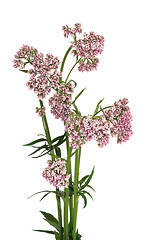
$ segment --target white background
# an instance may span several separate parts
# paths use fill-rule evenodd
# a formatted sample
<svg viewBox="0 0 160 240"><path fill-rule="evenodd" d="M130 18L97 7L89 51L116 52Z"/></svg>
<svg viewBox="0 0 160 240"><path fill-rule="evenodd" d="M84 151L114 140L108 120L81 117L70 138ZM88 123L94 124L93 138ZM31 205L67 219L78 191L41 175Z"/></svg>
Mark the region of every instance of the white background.
<svg viewBox="0 0 160 240"><path fill-rule="evenodd" d="M84 146L82 150L81 171L81 176L91 172L93 165L97 167L91 184L96 190L93 203L89 198L87 208L83 210L83 200L80 201L78 220L78 228L84 240L160 240L160 155L159 150L160 140L160 102L159 93L160 67L160 6L158 0L137 0L83 1L57 1L51 0L41 1L34 0L22 1L6 1L1 2L0 11L1 30L0 59L1 72L0 111L0 125L1 157L0 166L1 170L0 179L0 212L1 228L0 235L4 240L13 239L24 239L45 240L54 239L52 235L33 232L32 229L51 229L43 220L39 211L49 211L56 215L56 205L55 198L50 196L39 203L40 195L28 200L28 196L38 191L51 189L50 185L40 176L46 165L46 156L42 159L33 159L27 157L31 149L21 145L36 138L38 133L43 133L41 120L35 113L35 107L39 105L36 96L25 87L28 76L12 67L12 59L22 44L26 44L36 47L40 52L53 54L62 60L64 54L70 44L68 39L64 39L61 27L66 24L72 26L79 21L86 32L93 31L105 37L105 48L100 58L98 70L90 73L80 73L75 69L71 77L78 82L77 92L87 86L82 98L77 103L83 114L92 114L98 101L104 97L104 106L111 105L115 101L127 96L129 103L133 116L133 136L128 142L121 145L116 145L116 139L112 138L109 145L103 149L99 149L96 143L92 142ZM63 127L61 121L55 121L51 115L49 121L52 131L52 137L59 133L63 133ZM68 59L69 63L64 73L72 66L74 60L70 55Z"/></svg>

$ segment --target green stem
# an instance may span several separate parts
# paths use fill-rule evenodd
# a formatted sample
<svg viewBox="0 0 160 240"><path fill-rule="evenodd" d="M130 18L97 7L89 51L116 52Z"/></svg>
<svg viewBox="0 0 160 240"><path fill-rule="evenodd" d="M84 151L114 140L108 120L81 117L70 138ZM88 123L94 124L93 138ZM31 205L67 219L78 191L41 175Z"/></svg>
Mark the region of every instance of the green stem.
<svg viewBox="0 0 160 240"><path fill-rule="evenodd" d="M65 62L68 55L72 48L72 45L71 45L66 52L62 61L61 67L60 70L61 74L63 71ZM62 81L62 77L60 77L59 80L60 84Z"/></svg>
<svg viewBox="0 0 160 240"><path fill-rule="evenodd" d="M52 148L52 142L50 133L48 124L47 119L45 114L42 118L43 125L47 141L49 146L51 150L50 154L51 156L52 161L56 160L55 159L55 157L54 150ZM60 197L56 195L57 204L58 212L59 227L60 231L59 230L60 234L60 240L62 240L62 213L61 206ZM43 108L43 101L41 100L39 100L41 108L42 106ZM58 191L58 189L55 190Z"/></svg>
<svg viewBox="0 0 160 240"><path fill-rule="evenodd" d="M65 190L66 195L65 193L64 206L64 231L65 237L64 235L64 240L68 240L68 236L72 234L72 225L73 225L72 223L73 219L72 214L73 216L73 198L71 195L69 199L69 187ZM69 185L70 186L72 184L72 180L71 163L71 155L72 149L69 145L69 140L67 137L66 141L67 155L67 163L66 165L67 169L67 173L70 174ZM69 204L70 212L70 227L69 229L68 222L68 206Z"/></svg>
<svg viewBox="0 0 160 240"><path fill-rule="evenodd" d="M66 83L71 73L75 67L81 59L81 57L73 66L68 74L67 79L66 77L65 83Z"/></svg>
<svg viewBox="0 0 160 240"><path fill-rule="evenodd" d="M80 146L76 153L75 158L75 168L74 183L74 207L73 222L73 240L76 240L76 224L77 220L78 204L78 188L79 172L80 162L81 152L81 148Z"/></svg>

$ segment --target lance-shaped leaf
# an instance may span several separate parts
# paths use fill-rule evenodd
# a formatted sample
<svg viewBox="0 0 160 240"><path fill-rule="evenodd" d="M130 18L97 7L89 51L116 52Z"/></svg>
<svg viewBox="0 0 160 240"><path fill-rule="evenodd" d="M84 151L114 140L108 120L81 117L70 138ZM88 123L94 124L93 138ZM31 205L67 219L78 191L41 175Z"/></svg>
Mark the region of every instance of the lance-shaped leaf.
<svg viewBox="0 0 160 240"><path fill-rule="evenodd" d="M38 194L43 193L53 193L60 197L64 198L64 192L63 192L59 190L55 191L43 190L45 191L41 191L33 194L26 199L28 199Z"/></svg>
<svg viewBox="0 0 160 240"><path fill-rule="evenodd" d="M23 145L24 146L31 146L37 143L44 141L46 141L46 139L44 138L40 138L38 139L37 139L27 144Z"/></svg>
<svg viewBox="0 0 160 240"><path fill-rule="evenodd" d="M79 182L80 186L82 185L85 180L90 176L88 175L84 176Z"/></svg>
<svg viewBox="0 0 160 240"><path fill-rule="evenodd" d="M44 144L46 145L42 145L41 147L37 147L33 146L34 148L38 148L27 156L30 156L34 154L43 149L48 150L49 146L48 148L48 145Z"/></svg>
<svg viewBox="0 0 160 240"><path fill-rule="evenodd" d="M94 200L91 194L87 191L82 191L82 193L87 194L89 196L90 196L91 199Z"/></svg>
<svg viewBox="0 0 160 240"><path fill-rule="evenodd" d="M24 70L21 69L19 70L25 73L28 73L28 70ZM26 64L27 64L27 63L26 62Z"/></svg>
<svg viewBox="0 0 160 240"><path fill-rule="evenodd" d="M34 231L46 233L55 235L56 231L43 230L32 230Z"/></svg>
<svg viewBox="0 0 160 240"><path fill-rule="evenodd" d="M46 151L45 149L44 151L42 151L40 155L33 157L31 158L38 158L43 156L47 154L49 154L49 153L51 150Z"/></svg>
<svg viewBox="0 0 160 240"><path fill-rule="evenodd" d="M79 98L86 88L82 89L84 90L81 90L79 94L77 95L72 103L73 105L78 98Z"/></svg>
<svg viewBox="0 0 160 240"><path fill-rule="evenodd" d="M77 193L83 198L84 202L84 207L82 208L85 208L87 204L87 199L84 193L80 192Z"/></svg>
<svg viewBox="0 0 160 240"><path fill-rule="evenodd" d="M93 116L96 115L99 109L99 107L101 103L104 99L105 98L101 99L98 103L94 112Z"/></svg>
<svg viewBox="0 0 160 240"><path fill-rule="evenodd" d="M43 215L44 216L44 220L48 222L50 225L54 227L59 231L59 225L58 221L52 214L41 211L40 211Z"/></svg>
<svg viewBox="0 0 160 240"><path fill-rule="evenodd" d="M82 115L81 114L77 107L75 103L73 105L75 109L74 108L74 112L78 115Z"/></svg>
<svg viewBox="0 0 160 240"><path fill-rule="evenodd" d="M93 169L91 173L88 178L84 184L84 185L81 186L79 190L80 190L80 191L86 187L87 187L90 182L92 178L94 173L94 168L96 167L93 167Z"/></svg>
<svg viewBox="0 0 160 240"><path fill-rule="evenodd" d="M53 139L52 142L53 143L57 141L58 141L62 140L65 136L67 134L62 134L64 135L61 135Z"/></svg>
<svg viewBox="0 0 160 240"><path fill-rule="evenodd" d="M51 193L49 192L45 194L40 200L41 201L47 196Z"/></svg>
<svg viewBox="0 0 160 240"><path fill-rule="evenodd" d="M56 155L60 157L61 157L61 149L59 147L55 147Z"/></svg>

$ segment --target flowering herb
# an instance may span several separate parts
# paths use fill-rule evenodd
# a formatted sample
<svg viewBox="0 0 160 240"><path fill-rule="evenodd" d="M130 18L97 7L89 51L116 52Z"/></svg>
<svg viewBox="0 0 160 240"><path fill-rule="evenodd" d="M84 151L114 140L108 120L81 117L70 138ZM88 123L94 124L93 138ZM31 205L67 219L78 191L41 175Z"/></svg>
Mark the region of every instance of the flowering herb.
<svg viewBox="0 0 160 240"><path fill-rule="evenodd" d="M94 173L94 167L90 174L79 179L79 173L81 153L81 146L94 139L100 148L106 146L109 142L109 137L117 137L117 143L127 142L133 134L131 125L132 117L127 98L120 99L111 106L103 107L101 106L103 99L98 102L93 115L82 116L76 104L76 100L80 97L85 89L82 90L73 101L72 96L78 83L69 79L73 69L78 65L79 72L97 70L99 60L98 55L102 53L104 46L104 37L93 32L85 33L81 38L82 31L81 24L77 23L72 29L68 25L61 27L64 33L64 37L72 37L71 45L66 52L60 66L59 58L47 53L46 57L35 48L27 45L23 45L16 54L13 61L14 67L25 73L29 74L29 79L26 84L29 90L33 90L39 100L40 107L36 107L36 112L42 119L45 135L25 145L37 148L29 155L36 158L42 157L47 154L49 155L48 165L44 170L42 175L54 188L54 190L43 191L33 194L45 193L41 200L52 193L56 195L58 214L58 220L51 213L41 212L44 218L54 229L54 231L44 230L34 230L36 231L43 232L54 235L57 240L80 240L82 236L78 233L77 224L78 200L80 196L84 201L84 208L87 204L87 196L93 197L87 189L94 190L90 183ZM54 118L61 119L64 125L64 134L52 139L48 124L43 99L53 90L48 103L50 111ZM69 53L77 59L64 81L63 71L64 65ZM66 143L67 157L62 159L61 147L62 143ZM72 158L75 158L74 171L74 176L72 170ZM62 219L62 201L64 205L63 210L63 222Z"/></svg>

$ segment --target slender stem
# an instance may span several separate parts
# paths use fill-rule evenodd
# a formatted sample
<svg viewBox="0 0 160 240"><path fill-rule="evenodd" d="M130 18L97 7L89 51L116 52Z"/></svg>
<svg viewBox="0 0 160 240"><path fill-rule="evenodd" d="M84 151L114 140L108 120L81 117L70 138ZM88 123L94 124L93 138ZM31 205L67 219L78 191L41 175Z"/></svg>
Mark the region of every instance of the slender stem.
<svg viewBox="0 0 160 240"><path fill-rule="evenodd" d="M65 62L68 55L72 48L72 45L71 45L66 52L62 61L61 67L60 70L61 74L63 71ZM62 77L60 77L59 80L60 83L62 81Z"/></svg>
<svg viewBox="0 0 160 240"><path fill-rule="evenodd" d="M75 168L74 183L74 208L73 223L73 240L76 240L76 224L77 220L78 204L78 188L79 172L80 163L81 151L81 146L77 151L75 157Z"/></svg>
<svg viewBox="0 0 160 240"><path fill-rule="evenodd" d="M47 141L49 146L51 150L50 154L51 156L52 161L56 160L55 159L55 157L54 150L52 148L52 142L50 133L48 124L47 119L45 114L42 118L43 125L46 136ZM62 240L62 213L61 206L60 197L56 195L57 204L58 212L59 227L60 231L59 230L60 234L60 240ZM41 100L39 100L41 108L42 106L43 108L43 101ZM58 190L57 188L56 191Z"/></svg>
<svg viewBox="0 0 160 240"><path fill-rule="evenodd" d="M70 186L72 186L72 176L71 161L71 157L72 149L69 145L69 139L68 137L66 141L67 153L67 165L68 173L70 174L69 185ZM73 224L73 196L71 193L71 196L69 197L69 201L70 217L70 227L69 231L72 236Z"/></svg>
<svg viewBox="0 0 160 240"><path fill-rule="evenodd" d="M66 77L65 83L66 83L71 73L75 67L81 59L81 57L73 66L68 74L67 79Z"/></svg>

